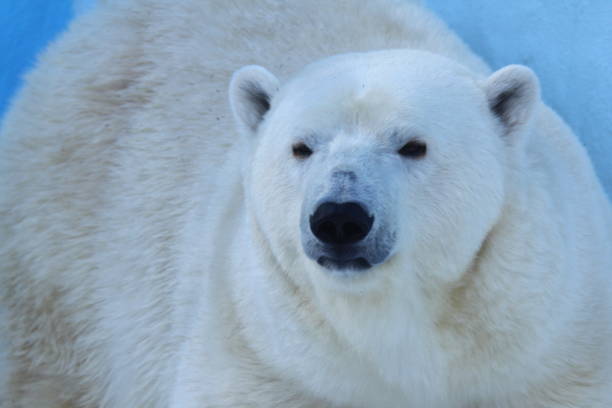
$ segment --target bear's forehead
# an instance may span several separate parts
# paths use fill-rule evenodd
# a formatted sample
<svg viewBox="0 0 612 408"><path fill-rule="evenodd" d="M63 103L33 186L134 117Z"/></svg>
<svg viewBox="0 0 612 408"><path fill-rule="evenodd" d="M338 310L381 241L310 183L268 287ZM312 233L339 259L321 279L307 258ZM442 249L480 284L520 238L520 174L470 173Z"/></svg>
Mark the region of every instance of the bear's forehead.
<svg viewBox="0 0 612 408"><path fill-rule="evenodd" d="M319 123L352 122L379 124L398 122L403 118L409 117L413 119L426 118L451 110L461 110L467 105L483 100L482 91L476 86L476 82L466 69L448 59L423 52L395 50L389 51L335 56L310 65L289 82L281 94L281 105L286 105L292 114L315 120Z"/></svg>
<svg viewBox="0 0 612 408"><path fill-rule="evenodd" d="M353 53L337 55L323 59L309 65L295 75L289 83L288 88L297 93L327 89L352 91L356 96L369 92L368 88L388 89L389 91L423 87L428 87L432 90L440 86L447 87L454 85L458 87L473 86L475 78L471 72L458 63L445 57L423 51L413 50L386 50L363 53Z"/></svg>

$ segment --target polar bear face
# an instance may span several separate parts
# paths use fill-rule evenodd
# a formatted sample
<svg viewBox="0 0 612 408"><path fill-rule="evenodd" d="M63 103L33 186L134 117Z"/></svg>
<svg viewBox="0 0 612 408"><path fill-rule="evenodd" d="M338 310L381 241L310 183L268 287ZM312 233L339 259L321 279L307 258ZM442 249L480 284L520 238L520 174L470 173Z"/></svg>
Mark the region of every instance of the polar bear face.
<svg viewBox="0 0 612 408"><path fill-rule="evenodd" d="M262 241L281 267L292 274L302 275L306 270L311 280L354 282L405 276L452 281L458 279L469 265L499 216L504 203L505 182L510 160L515 160L538 97L537 79L526 67L511 66L499 71L486 80L477 80L464 68L445 58L419 51L391 50L360 54L339 55L313 64L281 87L274 76L261 67L246 67L236 73L230 87L230 101L239 128L249 141L249 158L245 160L247 200Z"/></svg>

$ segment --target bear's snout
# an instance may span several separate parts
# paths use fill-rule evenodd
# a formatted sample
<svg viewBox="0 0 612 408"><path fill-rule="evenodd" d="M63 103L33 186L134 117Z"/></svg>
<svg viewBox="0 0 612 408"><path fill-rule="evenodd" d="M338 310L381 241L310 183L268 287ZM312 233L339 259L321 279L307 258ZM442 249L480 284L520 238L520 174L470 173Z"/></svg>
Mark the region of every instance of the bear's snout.
<svg viewBox="0 0 612 408"><path fill-rule="evenodd" d="M309 219L309 225L312 236L316 239L318 250L314 250L310 255L320 265L330 269L352 269L356 270L370 268L371 264L367 258L367 251L364 246L364 242L370 233L374 223L374 216L369 214L367 208L364 204L356 202L343 202L325 201L319 205Z"/></svg>

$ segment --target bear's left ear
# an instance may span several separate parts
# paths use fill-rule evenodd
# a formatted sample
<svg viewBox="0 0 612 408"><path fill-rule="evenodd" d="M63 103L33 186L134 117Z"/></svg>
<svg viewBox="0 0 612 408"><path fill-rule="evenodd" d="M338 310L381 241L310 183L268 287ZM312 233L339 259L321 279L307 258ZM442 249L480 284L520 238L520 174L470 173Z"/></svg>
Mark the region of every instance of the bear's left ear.
<svg viewBox="0 0 612 408"><path fill-rule="evenodd" d="M527 128L540 96L539 81L532 70L522 65L509 65L497 71L484 81L484 87L490 110L497 117L504 128L505 137L512 139Z"/></svg>
<svg viewBox="0 0 612 408"><path fill-rule="evenodd" d="M248 133L254 134L271 106L271 102L273 97L279 88L279 81L274 75L261 66L251 65L242 68L235 72L231 80L229 90L229 95L230 105L235 119L238 125Z"/></svg>

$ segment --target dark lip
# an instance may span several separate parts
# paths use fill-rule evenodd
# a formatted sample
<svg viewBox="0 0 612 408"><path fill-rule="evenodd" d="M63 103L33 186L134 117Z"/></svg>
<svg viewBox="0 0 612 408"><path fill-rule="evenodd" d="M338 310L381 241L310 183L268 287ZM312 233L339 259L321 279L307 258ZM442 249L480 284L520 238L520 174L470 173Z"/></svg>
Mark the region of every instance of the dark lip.
<svg viewBox="0 0 612 408"><path fill-rule="evenodd" d="M317 249L320 251L320 256L323 257L328 258L339 261L348 261L353 260L359 258L366 258L364 255L366 251L362 245L356 244L334 245L330 245L320 244Z"/></svg>
<svg viewBox="0 0 612 408"><path fill-rule="evenodd" d="M347 270L362 271L371 268L372 265L363 257L359 257L351 259L343 259L333 258L326 256L322 256L317 259L317 263L323 267L327 269L334 269Z"/></svg>

